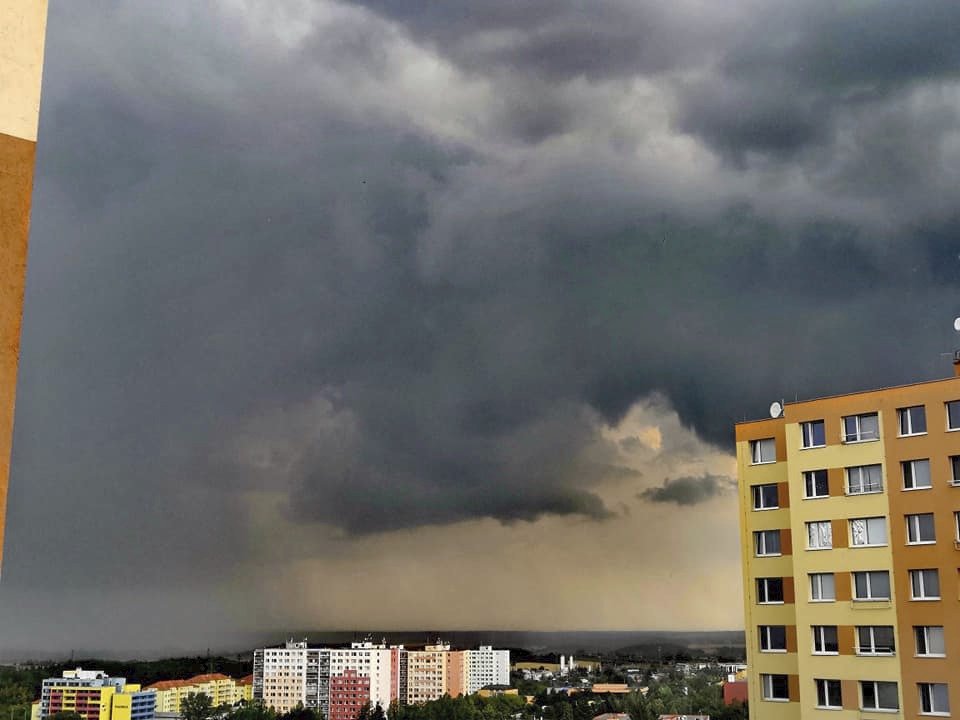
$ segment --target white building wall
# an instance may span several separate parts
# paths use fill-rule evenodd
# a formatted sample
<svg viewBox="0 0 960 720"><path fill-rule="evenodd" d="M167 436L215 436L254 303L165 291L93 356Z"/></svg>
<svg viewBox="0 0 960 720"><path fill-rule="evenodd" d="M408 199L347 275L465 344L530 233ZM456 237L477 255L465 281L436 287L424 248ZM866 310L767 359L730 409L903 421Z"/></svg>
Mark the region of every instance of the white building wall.
<svg viewBox="0 0 960 720"><path fill-rule="evenodd" d="M508 650L495 650L490 646L481 646L476 650L468 650L468 667L467 690L472 694L489 685L509 685L510 681L509 667L510 661Z"/></svg>

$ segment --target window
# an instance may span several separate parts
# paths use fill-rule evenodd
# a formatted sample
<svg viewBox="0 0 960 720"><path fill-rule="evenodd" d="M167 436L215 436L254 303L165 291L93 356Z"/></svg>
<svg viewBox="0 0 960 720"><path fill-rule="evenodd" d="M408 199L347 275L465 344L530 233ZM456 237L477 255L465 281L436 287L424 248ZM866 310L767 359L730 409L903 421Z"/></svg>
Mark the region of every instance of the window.
<svg viewBox="0 0 960 720"><path fill-rule="evenodd" d="M955 540L960 544L960 512L954 512L956 532Z"/></svg>
<svg viewBox="0 0 960 720"><path fill-rule="evenodd" d="M759 646L761 651L768 652L786 652L786 626L759 626Z"/></svg>
<svg viewBox="0 0 960 720"><path fill-rule="evenodd" d="M921 514L912 514L906 515L907 535L907 544L920 544L935 543L935 532L934 517L933 513L923 513Z"/></svg>
<svg viewBox="0 0 960 720"><path fill-rule="evenodd" d="M856 547L883 546L887 544L887 534L885 517L870 517L866 518L851 519L849 522L851 535L851 546Z"/></svg>
<svg viewBox="0 0 960 720"><path fill-rule="evenodd" d="M911 589L911 599L916 600L936 600L940 599L940 591L938 571L934 569L909 570Z"/></svg>
<svg viewBox="0 0 960 720"><path fill-rule="evenodd" d="M762 696L764 700L789 701L788 675L768 674L761 674Z"/></svg>
<svg viewBox="0 0 960 720"><path fill-rule="evenodd" d="M916 643L916 652L917 656L939 657L945 656L945 649L944 630L943 626L915 626L914 628Z"/></svg>
<svg viewBox="0 0 960 720"><path fill-rule="evenodd" d="M931 477L929 463L929 459L914 460L902 462L903 484L904 489L918 489L931 487Z"/></svg>
<svg viewBox="0 0 960 720"><path fill-rule="evenodd" d="M815 420L801 423L801 448L808 448L821 447L825 446L825 428L823 420Z"/></svg>
<svg viewBox="0 0 960 720"><path fill-rule="evenodd" d="M784 602L783 585L783 578L757 578L757 602L760 604L779 604Z"/></svg>
<svg viewBox="0 0 960 720"><path fill-rule="evenodd" d="M860 681L861 699L861 710L885 710L892 711L899 710L897 682L865 681Z"/></svg>
<svg viewBox="0 0 960 720"><path fill-rule="evenodd" d="M960 401L952 401L945 403L947 416L947 424L948 430L955 430L960 429Z"/></svg>
<svg viewBox="0 0 960 720"><path fill-rule="evenodd" d="M858 466L850 467L846 469L847 479L847 493L851 495L877 492L881 492L883 487L881 465Z"/></svg>
<svg viewBox="0 0 960 720"><path fill-rule="evenodd" d="M813 573L809 575L810 579L810 586L811 600L817 602L833 601L836 599L834 575L831 573Z"/></svg>
<svg viewBox="0 0 960 720"><path fill-rule="evenodd" d="M764 531L755 531L754 534L756 556L775 556L781 554L780 534L780 530L768 530Z"/></svg>
<svg viewBox="0 0 960 720"><path fill-rule="evenodd" d="M811 550L829 549L832 548L832 530L830 521L806 522L807 540L807 548Z"/></svg>
<svg viewBox="0 0 960 720"><path fill-rule="evenodd" d="M854 583L854 600L890 600L890 584L888 571L858 571L853 573Z"/></svg>
<svg viewBox="0 0 960 720"><path fill-rule="evenodd" d="M948 715L950 711L949 709L948 686L944 683L918 683L920 698L921 714L931 714Z"/></svg>
<svg viewBox="0 0 960 720"><path fill-rule="evenodd" d="M960 485L960 456L950 456L951 470L951 484Z"/></svg>
<svg viewBox="0 0 960 720"><path fill-rule="evenodd" d="M775 438L768 438L750 441L752 464L774 463L776 459L775 448Z"/></svg>
<svg viewBox="0 0 960 720"><path fill-rule="evenodd" d="M925 410L925 406L915 406L911 407L903 408L897 410L898 415L899 433L901 436L923 434L927 433Z"/></svg>
<svg viewBox="0 0 960 720"><path fill-rule="evenodd" d="M843 418L843 441L847 443L854 442L858 442L879 439L879 425L877 412L859 415L847 416Z"/></svg>
<svg viewBox="0 0 960 720"><path fill-rule="evenodd" d="M830 679L815 679L817 694L817 708L842 708L842 703L841 684L840 680Z"/></svg>
<svg viewBox="0 0 960 720"><path fill-rule="evenodd" d="M894 626L856 626L857 646L856 651L858 655L893 655L895 651Z"/></svg>
<svg viewBox="0 0 960 720"><path fill-rule="evenodd" d="M813 654L837 654L839 650L837 635L837 626L812 626L813 636Z"/></svg>
<svg viewBox="0 0 960 720"><path fill-rule="evenodd" d="M818 470L806 471L803 473L804 483L804 495L805 499L821 498L829 496L828 478L827 470Z"/></svg>
<svg viewBox="0 0 960 720"><path fill-rule="evenodd" d="M756 485L752 486L753 502L753 510L775 509L779 507L778 502L778 488L776 484L765 484L763 485Z"/></svg>

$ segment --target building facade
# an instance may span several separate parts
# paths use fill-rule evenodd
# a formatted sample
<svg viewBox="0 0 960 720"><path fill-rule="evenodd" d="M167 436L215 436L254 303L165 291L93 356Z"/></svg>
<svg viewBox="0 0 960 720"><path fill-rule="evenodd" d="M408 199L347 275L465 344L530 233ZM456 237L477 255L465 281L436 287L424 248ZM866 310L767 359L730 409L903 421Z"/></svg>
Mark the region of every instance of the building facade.
<svg viewBox="0 0 960 720"><path fill-rule="evenodd" d="M0 285L0 562L2 557L12 437L28 238L39 113L47 11L47 0L4 0L0 5L0 278L4 279Z"/></svg>
<svg viewBox="0 0 960 720"><path fill-rule="evenodd" d="M736 436L751 716L757 720L825 717L844 718L945 716L960 708L960 606L960 378L955 378L787 404L779 417L736 425Z"/></svg>
<svg viewBox="0 0 960 720"><path fill-rule="evenodd" d="M75 712L85 720L153 720L155 713L155 692L141 689L139 684L126 683L125 678L111 677L100 671L78 669L63 671L61 678L49 678L42 681L40 702L38 706L38 719L43 720L59 712Z"/></svg>
<svg viewBox="0 0 960 720"><path fill-rule="evenodd" d="M490 646L480 646L477 650L467 650L467 677L466 690L467 694L472 694L489 685L510 685L510 654L508 650L498 650Z"/></svg>
<svg viewBox="0 0 960 720"><path fill-rule="evenodd" d="M231 706L250 698L249 685L243 686L241 682L220 673L213 673L195 676L188 679L157 681L144 689L154 691L156 698L156 711L160 713L179 713L182 700L192 694L206 694L214 707Z"/></svg>
<svg viewBox="0 0 960 720"><path fill-rule="evenodd" d="M456 696L474 692L488 685L504 685L509 683L509 651L483 646L476 650L452 650L448 644L439 643L415 649L368 642L354 643L348 648L311 647L305 642L290 641L282 648L268 648L255 650L252 696L280 713L300 705L320 711L330 720L353 720L365 704L379 705L386 711L394 702L414 704L435 700L445 695Z"/></svg>

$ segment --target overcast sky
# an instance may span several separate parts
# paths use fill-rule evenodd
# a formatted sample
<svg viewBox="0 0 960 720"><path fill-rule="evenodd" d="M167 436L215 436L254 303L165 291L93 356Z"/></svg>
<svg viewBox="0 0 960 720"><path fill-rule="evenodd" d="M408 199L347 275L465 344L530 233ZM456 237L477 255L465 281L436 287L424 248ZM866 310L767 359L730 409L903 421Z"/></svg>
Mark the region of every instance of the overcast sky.
<svg viewBox="0 0 960 720"><path fill-rule="evenodd" d="M302 628L742 628L732 423L764 414L769 402L948 375L960 266L960 4L954 2L527 0L186 1L52 0L49 17L5 562L0 592L0 646L49 650L91 647L128 651L225 644L238 631Z"/></svg>

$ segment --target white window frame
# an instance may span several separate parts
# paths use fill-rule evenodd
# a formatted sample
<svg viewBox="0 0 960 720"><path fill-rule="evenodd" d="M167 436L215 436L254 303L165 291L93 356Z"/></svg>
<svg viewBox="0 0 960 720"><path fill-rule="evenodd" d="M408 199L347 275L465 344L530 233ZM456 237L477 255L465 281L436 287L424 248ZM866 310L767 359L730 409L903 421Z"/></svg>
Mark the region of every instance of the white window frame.
<svg viewBox="0 0 960 720"><path fill-rule="evenodd" d="M945 649L945 635L943 626L914 626L915 644L915 656L922 658L928 657L935 658L941 658L946 656ZM930 652L931 638L939 636L939 646L943 648L943 652Z"/></svg>
<svg viewBox="0 0 960 720"><path fill-rule="evenodd" d="M949 699L949 689L947 683L918 683L919 701L919 714L926 716L950 716ZM942 688L946 697L941 699L943 702L938 702L935 693L937 687Z"/></svg>
<svg viewBox="0 0 960 720"><path fill-rule="evenodd" d="M826 446L825 424L823 419L800 422L801 440L800 449L806 449L821 448ZM818 424L821 429L821 433L823 437L823 442L819 443L814 443L814 429Z"/></svg>
<svg viewBox="0 0 960 720"><path fill-rule="evenodd" d="M810 598L810 602L836 602L836 580L833 573L809 573ZM825 578L830 578L831 591L829 597L824 596L824 582Z"/></svg>
<svg viewBox="0 0 960 720"><path fill-rule="evenodd" d="M877 625L855 626L855 638L856 642L855 653L861 656L879 656L886 657L895 656L896 652L896 631L893 626ZM877 649L884 646L878 646L876 629L882 629L889 630L892 644L889 646L889 650ZM865 647L862 643L861 629L868 631L869 637L869 646Z"/></svg>
<svg viewBox="0 0 960 720"><path fill-rule="evenodd" d="M750 441L751 465L771 464L776 462L776 443L775 438L761 438ZM767 455L765 451L768 448L772 450L772 459L766 459Z"/></svg>
<svg viewBox="0 0 960 720"><path fill-rule="evenodd" d="M853 584L852 591L852 600L862 602L882 602L891 600L890 593L891 593L889 571L879 570L873 571L854 571L851 576L851 580ZM873 579L874 574L882 574L887 576L888 595L885 597L878 597L873 595ZM861 574L864 575L868 593L868 597L857 597L857 589L856 576Z"/></svg>
<svg viewBox="0 0 960 720"><path fill-rule="evenodd" d="M950 484L956 486L960 485L960 455L954 455L949 457L951 478L950 480Z"/></svg>
<svg viewBox="0 0 960 720"><path fill-rule="evenodd" d="M911 600L916 601L936 601L941 600L941 589L938 568L924 568L922 569L913 569L909 570L909 575ZM936 595L927 595L927 585L932 583L926 579L931 572L936 579ZM916 592L919 588L919 594Z"/></svg>
<svg viewBox="0 0 960 720"><path fill-rule="evenodd" d="M784 604L784 590L782 577L764 577L760 578L756 578L755 588L757 600L757 604L766 605L780 605ZM780 581L781 594L781 599L777 600L761 599L761 595L769 599L770 593L769 589L771 581L776 581ZM764 589L763 593L760 592L761 583Z"/></svg>
<svg viewBox="0 0 960 720"><path fill-rule="evenodd" d="M841 423L841 432L842 442L845 444L876 441L880 439L880 432L879 415L876 411L869 413L862 413L843 417ZM862 428L863 420L870 417L875 418L877 428L873 436L867 436L872 432ZM855 427L853 434L848 433L847 428L847 419L853 419Z"/></svg>
<svg viewBox="0 0 960 720"><path fill-rule="evenodd" d="M779 509L779 488L777 483L765 483L751 486L751 491L754 511L758 511ZM765 505L766 498L763 491L772 487L774 490L775 500L773 505Z"/></svg>
<svg viewBox="0 0 960 720"><path fill-rule="evenodd" d="M830 520L823 521L811 521L805 523L807 550L815 551L832 549L832 525ZM826 535L822 532L825 526L828 530ZM811 535L811 531L816 526L816 533ZM815 542L812 538L816 538Z"/></svg>
<svg viewBox="0 0 960 720"><path fill-rule="evenodd" d="M892 681L867 681L859 680L860 698L860 710L870 712L895 712L900 710L898 697L896 707L887 707L879 705L880 695L880 685L892 685L898 692L897 683ZM874 698L878 704L871 706L867 706L865 702L865 697L864 690L866 686L872 686Z"/></svg>
<svg viewBox="0 0 960 720"><path fill-rule="evenodd" d="M769 653L786 653L787 649L786 626L758 625L759 640L758 638L760 652ZM774 628L779 628L783 630L783 647L773 647L773 641L772 632Z"/></svg>
<svg viewBox="0 0 960 720"><path fill-rule="evenodd" d="M820 499L829 497L829 480L827 472L824 468L817 470L809 470L802 473L804 485L804 499ZM823 494L816 494L817 488L817 478L821 473L823 478L826 482L826 492Z"/></svg>
<svg viewBox="0 0 960 720"><path fill-rule="evenodd" d="M754 531L754 548L756 557L777 557L782 555L782 541L781 530L776 529L774 530L768 530ZM777 538L776 544L778 549L774 552L767 552L767 533L775 533Z"/></svg>
<svg viewBox="0 0 960 720"><path fill-rule="evenodd" d="M960 400L956 400L954 401L949 401L945 402L945 416L946 428L947 432L960 430L960 424L953 426L950 423L950 410L952 405L960 408Z"/></svg>
<svg viewBox="0 0 960 720"><path fill-rule="evenodd" d="M761 685L762 699L766 701L779 702L789 702L789 680L787 675L779 674L770 674L764 673L760 675ZM773 682L774 678L782 678L786 692L786 696L774 696Z"/></svg>
<svg viewBox="0 0 960 720"><path fill-rule="evenodd" d="M932 488L932 475L929 458L917 458L917 459L902 461L901 466L902 486L905 491L927 490ZM917 485L917 478L918 476L916 466L926 464L926 475L930 484L924 485ZM907 468L910 467L910 477L908 486L908 477Z"/></svg>
<svg viewBox="0 0 960 720"><path fill-rule="evenodd" d="M885 517L881 516L871 516L873 517L853 518L848 520L850 542L849 547L854 548L882 547L888 545L888 534ZM858 537L855 529L855 523L863 522L864 534L866 542L858 542Z"/></svg>
<svg viewBox="0 0 960 720"><path fill-rule="evenodd" d="M936 543L936 535L935 518L933 513L914 513L905 515L906 528L907 532L907 545L927 545ZM930 539L921 539L921 518L930 518L933 534Z"/></svg>
<svg viewBox="0 0 960 720"><path fill-rule="evenodd" d="M817 696L817 702L816 707L820 709L842 709L842 686L840 680L834 679L814 679ZM838 704L830 704L830 692L831 684L837 691L839 702ZM821 697L825 702L821 704Z"/></svg>
<svg viewBox="0 0 960 720"><path fill-rule="evenodd" d="M883 474L882 465L878 464L871 464L860 466L852 466L845 468L846 482L846 486L845 490L847 495L857 495L883 493ZM878 482L874 485L872 478L874 468L877 468ZM856 477L856 488L854 485L854 477Z"/></svg>
<svg viewBox="0 0 960 720"><path fill-rule="evenodd" d="M898 429L898 437L904 437L927 434L927 427L925 409L925 405L917 405L897 409ZM915 430L914 425L918 424L912 411L920 410L922 415L923 430Z"/></svg>
<svg viewBox="0 0 960 720"><path fill-rule="evenodd" d="M812 654L817 655L839 655L838 627L835 625L815 625L811 626L812 634ZM833 640L832 644L836 646L837 650L825 650L828 640L827 636L832 630Z"/></svg>

